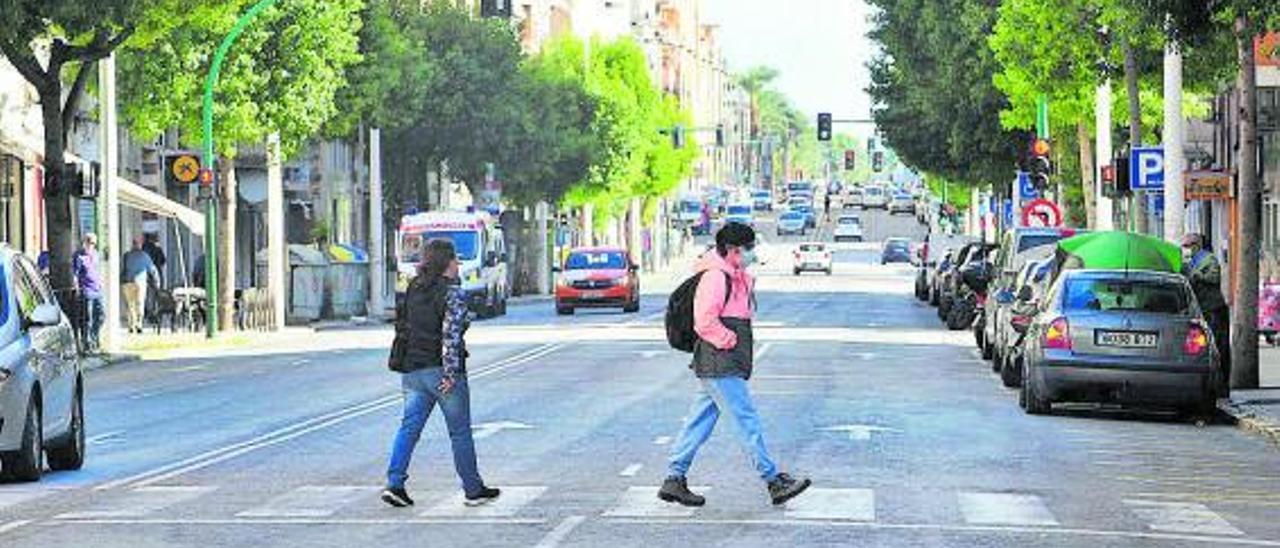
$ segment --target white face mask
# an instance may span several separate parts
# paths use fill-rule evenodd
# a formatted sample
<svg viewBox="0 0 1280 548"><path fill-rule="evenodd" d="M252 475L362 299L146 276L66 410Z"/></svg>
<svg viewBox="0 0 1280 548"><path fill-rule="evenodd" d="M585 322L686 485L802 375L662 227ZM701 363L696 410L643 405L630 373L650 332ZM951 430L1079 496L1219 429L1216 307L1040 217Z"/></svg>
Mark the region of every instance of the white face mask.
<svg viewBox="0 0 1280 548"><path fill-rule="evenodd" d="M740 248L740 260L742 268L746 268L755 264L758 262L758 258L754 249Z"/></svg>

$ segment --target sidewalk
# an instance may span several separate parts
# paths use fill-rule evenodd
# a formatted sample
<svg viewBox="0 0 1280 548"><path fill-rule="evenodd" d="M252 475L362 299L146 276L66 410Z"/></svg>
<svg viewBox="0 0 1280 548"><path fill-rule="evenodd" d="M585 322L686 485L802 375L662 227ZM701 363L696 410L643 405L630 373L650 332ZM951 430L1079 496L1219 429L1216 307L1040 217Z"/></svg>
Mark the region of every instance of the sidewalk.
<svg viewBox="0 0 1280 548"><path fill-rule="evenodd" d="M1230 404L1223 404L1222 409L1236 419L1241 428L1263 435L1275 444L1280 445L1280 349L1264 345L1259 348L1260 388L1251 390L1233 390Z"/></svg>

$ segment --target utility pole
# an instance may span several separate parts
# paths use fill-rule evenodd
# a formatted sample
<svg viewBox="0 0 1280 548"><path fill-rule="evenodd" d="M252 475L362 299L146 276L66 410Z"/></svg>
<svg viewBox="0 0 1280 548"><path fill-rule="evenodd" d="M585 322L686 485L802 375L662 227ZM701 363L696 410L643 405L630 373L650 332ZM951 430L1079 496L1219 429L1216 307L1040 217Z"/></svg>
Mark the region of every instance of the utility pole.
<svg viewBox="0 0 1280 548"><path fill-rule="evenodd" d="M267 235L267 286L271 303L271 328L279 330L285 326L286 308L285 263L287 259L285 230L285 219L282 165L283 157L281 150L279 133L273 132L267 138L267 211L266 215Z"/></svg>
<svg viewBox="0 0 1280 548"><path fill-rule="evenodd" d="M120 279L122 248L120 233L118 186L116 178L119 170L118 159L118 128L115 77L115 57L112 53L99 62L99 93L101 105L102 149L101 195L99 199L103 201L101 224L103 232L100 236L100 256L105 259L102 274L109 285L105 295L104 309L105 321L102 327L102 347L110 352L119 348L120 338L120 292L115 285Z"/></svg>
<svg viewBox="0 0 1280 548"><path fill-rule="evenodd" d="M385 308L383 300L385 291L386 271L385 248L384 240L385 226L383 217L384 205L381 157L381 133L379 128L371 128L370 133L369 161L370 169L369 213L370 280L369 317L373 319L381 318Z"/></svg>
<svg viewBox="0 0 1280 548"><path fill-rule="evenodd" d="M1095 104L1096 150L1095 182L1094 189L1096 200L1096 215L1097 223L1096 228L1101 231L1107 231L1114 230L1114 216L1113 201L1104 194L1102 180L1102 169L1112 163L1113 150L1111 133L1112 121L1111 105L1112 101L1111 80L1107 79L1097 88Z"/></svg>
<svg viewBox="0 0 1280 548"><path fill-rule="evenodd" d="M1182 108L1182 82L1183 62L1179 44L1173 38L1167 38L1164 60L1164 99L1163 140L1165 181L1164 186L1164 214L1163 233L1166 240L1176 243L1182 237L1184 229L1185 206L1183 173L1185 169L1184 148L1185 135Z"/></svg>
<svg viewBox="0 0 1280 548"><path fill-rule="evenodd" d="M1239 118L1240 137L1239 158L1237 164L1239 193L1236 201L1240 256L1235 258L1235 293L1232 300L1231 361L1231 387L1236 388L1257 388L1260 384L1257 328L1256 321L1258 311L1260 242L1260 189L1257 170L1258 162L1257 96L1254 42L1247 16L1238 16L1235 22L1240 68L1238 81L1241 114Z"/></svg>

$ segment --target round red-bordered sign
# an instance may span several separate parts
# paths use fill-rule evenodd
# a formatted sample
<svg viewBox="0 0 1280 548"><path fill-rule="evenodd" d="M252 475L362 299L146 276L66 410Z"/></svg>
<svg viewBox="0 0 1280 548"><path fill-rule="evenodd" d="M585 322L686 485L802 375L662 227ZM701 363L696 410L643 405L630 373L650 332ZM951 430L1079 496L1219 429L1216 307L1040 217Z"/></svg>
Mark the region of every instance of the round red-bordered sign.
<svg viewBox="0 0 1280 548"><path fill-rule="evenodd" d="M1057 227L1061 226L1063 221L1061 211L1055 203L1049 200L1041 198L1030 202L1022 209L1022 220L1024 226L1033 227Z"/></svg>

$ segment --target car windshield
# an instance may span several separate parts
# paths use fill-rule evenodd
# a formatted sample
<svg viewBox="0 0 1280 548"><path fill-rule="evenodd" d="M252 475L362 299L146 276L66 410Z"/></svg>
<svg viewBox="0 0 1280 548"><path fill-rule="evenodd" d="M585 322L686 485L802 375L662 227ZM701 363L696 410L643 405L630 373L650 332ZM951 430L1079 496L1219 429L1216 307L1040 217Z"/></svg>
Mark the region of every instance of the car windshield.
<svg viewBox="0 0 1280 548"><path fill-rule="evenodd" d="M763 198L768 198L772 195L767 191L758 191L754 193L753 192L753 197L758 198L765 199Z"/></svg>
<svg viewBox="0 0 1280 548"><path fill-rule="evenodd" d="M825 250L825 246L821 244L802 244L799 249L803 252L820 252Z"/></svg>
<svg viewBox="0 0 1280 548"><path fill-rule="evenodd" d="M1059 234L1025 234L1019 239L1018 248L1018 252L1020 252L1037 247L1054 244L1064 238Z"/></svg>
<svg viewBox="0 0 1280 548"><path fill-rule="evenodd" d="M1184 284L1169 281L1116 277L1118 278L1078 278L1067 281L1065 285L1063 309L1070 311L1090 310L1095 311L1130 311L1177 315L1184 315L1188 313L1192 298Z"/></svg>
<svg viewBox="0 0 1280 548"><path fill-rule="evenodd" d="M886 241L885 245L886 249L896 250L903 249L907 249L909 246L909 242L906 240L892 239Z"/></svg>
<svg viewBox="0 0 1280 548"><path fill-rule="evenodd" d="M779 219L789 221L798 221L803 219L803 214L793 211L783 213Z"/></svg>
<svg viewBox="0 0 1280 548"><path fill-rule="evenodd" d="M479 253L480 241L479 231L430 231L425 233L405 235L402 242L401 261L407 263L416 263L420 260L423 243L438 239L442 239L452 241L459 260L468 261L476 259Z"/></svg>
<svg viewBox="0 0 1280 548"><path fill-rule="evenodd" d="M627 261L625 256L622 252L612 251L602 252L576 252L571 254L566 261L565 270L619 270L627 268Z"/></svg>
<svg viewBox="0 0 1280 548"><path fill-rule="evenodd" d="M838 223L842 225L860 225L860 220L856 217L843 217L839 219Z"/></svg>
<svg viewBox="0 0 1280 548"><path fill-rule="evenodd" d="M730 206L727 210L728 215L750 215L752 212L752 208L749 206L737 205L735 206Z"/></svg>
<svg viewBox="0 0 1280 548"><path fill-rule="evenodd" d="M883 190L875 187L870 188L866 189L865 193L868 195L876 195L878 196L883 194Z"/></svg>

